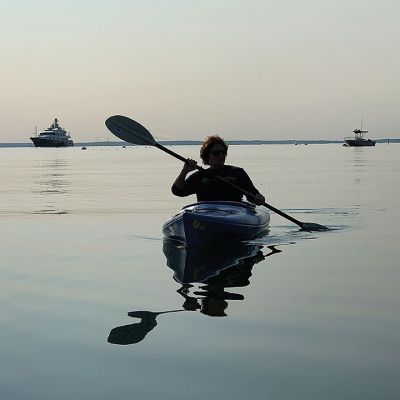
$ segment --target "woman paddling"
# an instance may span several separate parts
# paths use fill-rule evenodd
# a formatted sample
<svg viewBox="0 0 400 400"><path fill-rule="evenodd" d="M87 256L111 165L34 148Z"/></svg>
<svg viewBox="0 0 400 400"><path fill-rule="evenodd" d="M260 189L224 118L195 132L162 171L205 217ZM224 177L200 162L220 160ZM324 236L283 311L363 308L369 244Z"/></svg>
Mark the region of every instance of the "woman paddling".
<svg viewBox="0 0 400 400"><path fill-rule="evenodd" d="M227 154L228 146L221 137L215 135L206 137L200 151L200 156L204 164L209 166L209 168L201 171L197 171L188 177L187 176L190 172L196 169L197 163L195 160L187 159L180 173L173 184L171 189L173 194L180 197L188 196L192 194L197 194L197 201L235 201L240 202L243 196L241 191L237 190L234 186L230 185L214 176L217 175L248 192L251 196L246 196L248 201L260 205L265 202L265 198L255 187L244 169L235 166L225 165L225 161Z"/></svg>

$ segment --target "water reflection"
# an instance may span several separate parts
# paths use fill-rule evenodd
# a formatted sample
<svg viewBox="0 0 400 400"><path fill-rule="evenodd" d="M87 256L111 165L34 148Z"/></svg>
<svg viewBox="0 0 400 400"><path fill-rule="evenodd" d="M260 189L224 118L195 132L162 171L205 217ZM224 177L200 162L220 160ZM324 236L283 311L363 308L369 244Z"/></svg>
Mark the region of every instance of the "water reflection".
<svg viewBox="0 0 400 400"><path fill-rule="evenodd" d="M366 170L366 168L371 169L375 168L377 165L373 153L371 153L371 148L365 147L354 147L352 155L353 155L352 159L352 163L355 169L360 170Z"/></svg>
<svg viewBox="0 0 400 400"><path fill-rule="evenodd" d="M70 184L66 177L65 173L69 166L69 160L56 158L50 159L41 160L37 168L38 172L38 177L35 182L35 186L32 193L39 194L46 202L45 206L41 206L39 210L34 211L35 214L64 214L68 212L65 210L61 210L56 205L56 196L62 195L64 196L70 194Z"/></svg>
<svg viewBox="0 0 400 400"><path fill-rule="evenodd" d="M166 257L168 267L173 270L173 279L182 286L176 291L183 299L182 309L161 312L139 311L128 312L128 316L140 319L137 323L117 327L111 330L108 339L108 343L123 345L138 343L144 339L148 333L158 325L156 319L158 315L183 311L198 311L207 316L218 317L227 316L227 309L230 301L244 300L244 295L231 289L249 285L253 266L270 256L281 252L275 245L267 246L268 252L263 252L263 245L237 245L232 248L222 248L208 249L197 247L187 247L177 242L166 240L163 243L163 251Z"/></svg>
<svg viewBox="0 0 400 400"><path fill-rule="evenodd" d="M237 245L232 248L225 248L207 249L196 247L187 248L170 241L165 241L163 247L164 253L167 258L167 264L174 272L174 280L181 284L181 288L177 291L184 299L183 308L188 311L198 310L202 313L211 316L227 316L228 300L243 300L244 296L240 293L233 293L231 289L249 285L253 266L267 257L282 251L273 246L267 246L269 253L263 253L261 245Z"/></svg>
<svg viewBox="0 0 400 400"><path fill-rule="evenodd" d="M140 322L132 324L117 327L112 329L107 340L109 343L123 345L135 344L143 340L148 333L157 325L156 317L161 314L184 311L185 310L174 310L170 311L159 312L141 311L137 311L129 312L128 316L140 319Z"/></svg>

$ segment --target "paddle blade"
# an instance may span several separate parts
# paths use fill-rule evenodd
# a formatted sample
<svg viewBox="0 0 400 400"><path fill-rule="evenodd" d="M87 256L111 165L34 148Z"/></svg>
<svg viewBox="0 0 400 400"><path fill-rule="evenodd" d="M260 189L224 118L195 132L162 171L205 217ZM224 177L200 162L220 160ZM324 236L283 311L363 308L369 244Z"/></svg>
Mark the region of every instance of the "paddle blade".
<svg viewBox="0 0 400 400"><path fill-rule="evenodd" d="M116 136L124 141L135 144L140 145L149 145L153 146L157 144L150 132L143 126L139 123L125 116L116 115L108 118L105 122L108 129Z"/></svg>
<svg viewBox="0 0 400 400"><path fill-rule="evenodd" d="M311 231L326 231L331 230L327 227L316 223L303 223L301 224L301 228L302 230Z"/></svg>

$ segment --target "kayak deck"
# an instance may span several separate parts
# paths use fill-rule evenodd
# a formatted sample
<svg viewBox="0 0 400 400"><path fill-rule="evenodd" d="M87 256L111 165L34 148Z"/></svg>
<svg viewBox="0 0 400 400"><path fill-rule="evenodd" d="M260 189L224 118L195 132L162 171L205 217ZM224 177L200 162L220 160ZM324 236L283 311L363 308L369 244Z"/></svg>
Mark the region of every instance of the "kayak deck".
<svg viewBox="0 0 400 400"><path fill-rule="evenodd" d="M268 229L270 218L269 212L264 207L257 207L249 203L241 202L215 201L193 203L183 208L180 212L169 219L163 226L163 233L166 238L178 240L184 242L189 245L219 245L223 243L248 241L264 235Z"/></svg>

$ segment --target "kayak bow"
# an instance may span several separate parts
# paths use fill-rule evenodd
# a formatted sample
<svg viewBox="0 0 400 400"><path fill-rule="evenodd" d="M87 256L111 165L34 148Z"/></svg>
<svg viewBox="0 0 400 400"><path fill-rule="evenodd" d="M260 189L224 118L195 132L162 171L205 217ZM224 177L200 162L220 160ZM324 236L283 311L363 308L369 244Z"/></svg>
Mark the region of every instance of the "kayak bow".
<svg viewBox="0 0 400 400"><path fill-rule="evenodd" d="M195 203L184 207L179 213L167 220L163 226L163 234L166 238L178 240L189 245L203 245L210 246L224 244L231 242L240 242L252 240L265 235L268 229L270 218L269 212L264 208L255 206L249 203L243 202L215 201Z"/></svg>

